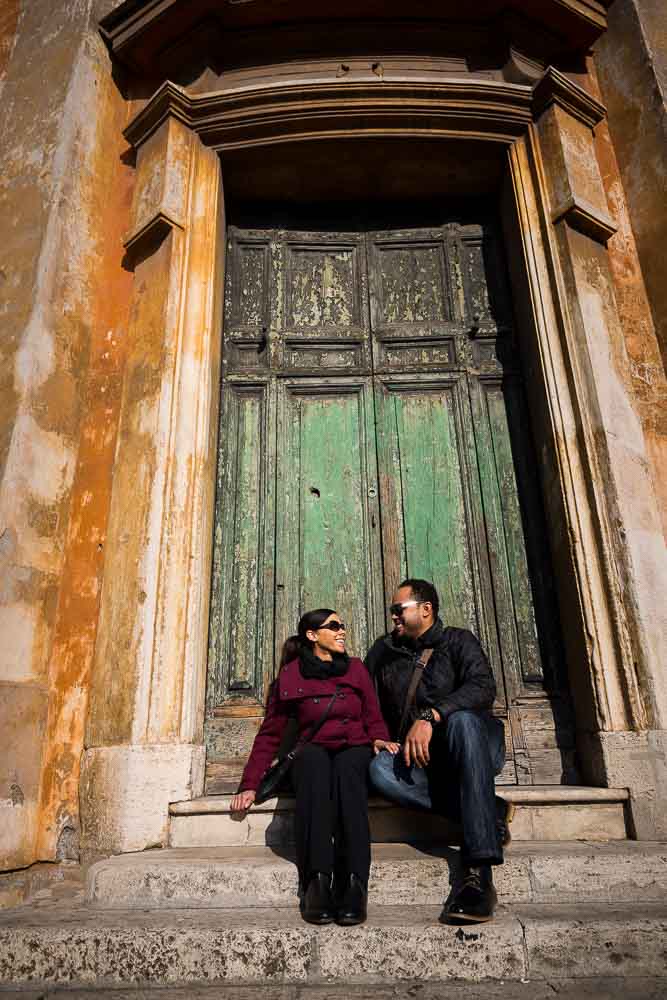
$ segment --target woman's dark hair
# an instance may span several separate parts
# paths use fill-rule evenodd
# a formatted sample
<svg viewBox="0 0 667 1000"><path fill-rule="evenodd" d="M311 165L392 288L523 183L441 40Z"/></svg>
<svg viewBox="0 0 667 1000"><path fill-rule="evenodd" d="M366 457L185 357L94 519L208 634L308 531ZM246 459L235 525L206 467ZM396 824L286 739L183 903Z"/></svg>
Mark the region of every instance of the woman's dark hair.
<svg viewBox="0 0 667 1000"><path fill-rule="evenodd" d="M281 667L297 658L303 647L312 647L313 643L308 639L306 633L311 630L317 630L336 611L326 608L320 608L305 613L299 621L297 634L290 636L283 645L280 664Z"/></svg>
<svg viewBox="0 0 667 1000"><path fill-rule="evenodd" d="M414 599L431 603L433 610L434 617L437 617L439 613L439 600L437 591L434 585L429 581L417 578L409 578L404 580L399 584L399 588L408 587L411 589Z"/></svg>

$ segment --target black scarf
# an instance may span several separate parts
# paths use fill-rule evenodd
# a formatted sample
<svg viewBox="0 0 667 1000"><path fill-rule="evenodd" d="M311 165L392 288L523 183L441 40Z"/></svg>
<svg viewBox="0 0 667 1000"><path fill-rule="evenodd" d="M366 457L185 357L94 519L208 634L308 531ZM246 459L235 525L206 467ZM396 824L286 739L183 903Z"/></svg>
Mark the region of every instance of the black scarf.
<svg viewBox="0 0 667 1000"><path fill-rule="evenodd" d="M442 636L444 628L441 618L437 618L430 628L416 639L407 636L403 636L399 638L393 639L394 632L392 638L394 645L419 652L426 648L431 648L437 645Z"/></svg>
<svg viewBox="0 0 667 1000"><path fill-rule="evenodd" d="M345 674L349 667L349 656L345 653L332 653L332 661L326 661L318 658L310 649L303 647L300 652L299 657L300 672L304 679L311 679L324 680L334 677L339 677Z"/></svg>

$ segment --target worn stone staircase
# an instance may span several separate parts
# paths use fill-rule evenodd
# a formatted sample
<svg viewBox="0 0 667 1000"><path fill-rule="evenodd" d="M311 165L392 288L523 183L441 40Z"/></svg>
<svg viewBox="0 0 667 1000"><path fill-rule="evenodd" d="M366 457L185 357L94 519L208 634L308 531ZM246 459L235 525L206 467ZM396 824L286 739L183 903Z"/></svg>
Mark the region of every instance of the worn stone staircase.
<svg viewBox="0 0 667 1000"><path fill-rule="evenodd" d="M342 996L441 996L423 991L440 985L446 993L462 982L481 983L485 991L471 996L518 996L529 980L535 998L543 987L559 993L562 983L582 983L582 995L591 996L601 977L626 995L656 997L667 966L667 845L634 842L625 837L625 792L605 789L516 787L502 791L518 805L505 865L495 872L500 906L493 922L461 928L444 925L437 919L457 873L458 851L445 845L455 839L455 832L430 816L398 810L376 799L370 807L374 837L368 923L357 928L313 927L300 920L290 842L293 800L285 798L252 811L241 823L230 817L228 795L172 804L170 848L104 859L81 871L81 891L66 899L60 890L51 901L43 888L39 900L0 912L0 989L33 990L79 989L85 997L116 987L114 997L165 996L172 986L179 997L207 995L211 983L226 991L215 996L251 996L243 991L262 986L271 997Z"/></svg>

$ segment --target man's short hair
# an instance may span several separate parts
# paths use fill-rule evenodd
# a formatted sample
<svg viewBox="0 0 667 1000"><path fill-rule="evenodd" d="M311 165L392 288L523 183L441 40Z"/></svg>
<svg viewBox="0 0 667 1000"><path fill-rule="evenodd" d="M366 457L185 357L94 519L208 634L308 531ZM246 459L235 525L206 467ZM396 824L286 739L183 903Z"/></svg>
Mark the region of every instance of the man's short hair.
<svg viewBox="0 0 667 1000"><path fill-rule="evenodd" d="M437 617L439 612L439 599L437 591L434 585L427 580L415 578L404 579L398 588L409 587L417 600L431 603L435 617Z"/></svg>

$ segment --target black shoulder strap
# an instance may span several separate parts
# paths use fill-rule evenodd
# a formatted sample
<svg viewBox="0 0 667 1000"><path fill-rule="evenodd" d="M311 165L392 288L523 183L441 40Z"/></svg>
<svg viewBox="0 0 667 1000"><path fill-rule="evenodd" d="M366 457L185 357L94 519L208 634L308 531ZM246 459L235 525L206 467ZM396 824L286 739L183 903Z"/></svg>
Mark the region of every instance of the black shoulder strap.
<svg viewBox="0 0 667 1000"><path fill-rule="evenodd" d="M418 685L423 674L424 669L428 663L433 653L433 648L428 648L423 650L421 655L415 665L408 689L399 726L398 739L402 740L405 734L404 732L411 708L415 698Z"/></svg>
<svg viewBox="0 0 667 1000"><path fill-rule="evenodd" d="M338 695L341 685L337 683L334 692L329 701L324 711L320 717L311 727L307 735L298 742L291 752L290 756L294 756L302 746L311 741L329 716L334 703Z"/></svg>

